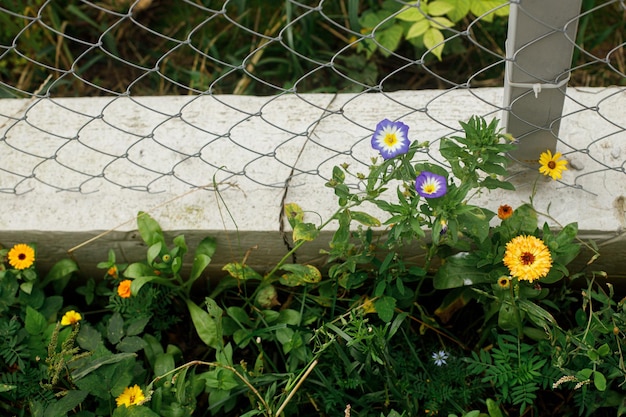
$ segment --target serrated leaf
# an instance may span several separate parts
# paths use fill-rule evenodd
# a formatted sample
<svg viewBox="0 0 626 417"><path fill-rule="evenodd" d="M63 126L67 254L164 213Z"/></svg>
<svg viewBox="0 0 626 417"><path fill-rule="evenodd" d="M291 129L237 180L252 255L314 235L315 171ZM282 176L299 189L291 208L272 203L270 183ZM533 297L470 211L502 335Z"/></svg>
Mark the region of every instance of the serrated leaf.
<svg viewBox="0 0 626 417"><path fill-rule="evenodd" d="M30 306L27 306L26 310L25 323L25 328L27 332L31 335L35 335L43 333L47 326L47 321L45 317L41 313Z"/></svg>
<svg viewBox="0 0 626 417"><path fill-rule="evenodd" d="M294 242L301 240L307 241L311 241L315 239L319 235L319 231L316 225L311 223L299 223L295 225L293 232L293 238Z"/></svg>
<svg viewBox="0 0 626 417"><path fill-rule="evenodd" d="M434 55L441 61L442 52L444 47L443 40L444 42L444 37L442 33L439 29L433 28L432 27L426 31L423 36L423 41L426 48Z"/></svg>

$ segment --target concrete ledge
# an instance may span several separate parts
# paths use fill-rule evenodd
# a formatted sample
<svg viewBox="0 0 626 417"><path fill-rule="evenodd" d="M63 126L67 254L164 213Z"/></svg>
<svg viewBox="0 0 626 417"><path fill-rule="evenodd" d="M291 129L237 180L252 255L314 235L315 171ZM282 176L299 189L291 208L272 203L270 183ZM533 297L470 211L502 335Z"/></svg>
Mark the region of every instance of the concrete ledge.
<svg viewBox="0 0 626 417"><path fill-rule="evenodd" d="M459 120L466 120L474 114L501 119L502 88L489 89L408 91L387 94L289 95L270 97L225 96L135 97L20 100L0 100L0 202L0 243L6 247L20 242L37 242L40 264L45 267L74 248L71 254L87 275L102 275L94 266L107 258L108 248L114 248L121 263L135 261L145 256L134 219L138 211L148 211L172 237L183 233L191 247L206 235L218 238L219 247L211 269L214 277L226 262L241 261L248 250L247 264L262 272L273 266L286 252L279 217L283 201L297 203L310 212L309 222L328 218L337 207L335 196L323 184L335 165L348 162L354 171L364 170L374 153L368 144L373 129L382 118L401 119L410 126L411 139L432 141L432 149L423 157L439 161L437 139L457 133ZM503 202L514 207L528 200L536 182L535 204L563 224L578 221L582 238L593 238L601 245L602 255L593 268L624 276L624 255L626 251L626 178L624 174L626 147L623 113L626 103L624 88L568 89L557 149L571 161L562 183L538 178L535 168L516 167L511 173L517 192L493 192L476 197L476 203L494 210ZM326 247L332 228L317 241L303 247L297 261L323 263L318 250Z"/></svg>

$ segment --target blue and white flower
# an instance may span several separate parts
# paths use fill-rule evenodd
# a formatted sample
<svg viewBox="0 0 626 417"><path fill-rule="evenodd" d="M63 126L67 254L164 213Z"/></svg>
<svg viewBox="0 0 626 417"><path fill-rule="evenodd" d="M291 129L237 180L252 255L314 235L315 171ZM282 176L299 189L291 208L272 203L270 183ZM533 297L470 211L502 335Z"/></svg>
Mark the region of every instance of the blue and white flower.
<svg viewBox="0 0 626 417"><path fill-rule="evenodd" d="M381 155L384 159L389 159L408 152L410 142L408 138L408 126L400 121L394 122L387 119L385 119L377 124L376 129L372 137L371 143L373 148L379 151Z"/></svg>
<svg viewBox="0 0 626 417"><path fill-rule="evenodd" d="M435 364L438 366L446 365L447 364L446 360L447 360L449 356L448 353L443 350L440 350L440 351L432 353L432 358Z"/></svg>
<svg viewBox="0 0 626 417"><path fill-rule="evenodd" d="M416 179L415 186L417 193L421 196L427 198L437 198L446 194L447 190L446 177L426 171L423 171Z"/></svg>

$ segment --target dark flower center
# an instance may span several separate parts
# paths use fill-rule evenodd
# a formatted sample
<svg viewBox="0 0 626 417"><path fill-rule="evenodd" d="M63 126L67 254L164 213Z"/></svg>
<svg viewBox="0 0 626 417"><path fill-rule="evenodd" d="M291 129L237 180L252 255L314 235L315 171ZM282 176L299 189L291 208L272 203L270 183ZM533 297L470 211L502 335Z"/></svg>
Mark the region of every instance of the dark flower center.
<svg viewBox="0 0 626 417"><path fill-rule="evenodd" d="M521 255L520 259L523 265L530 265L535 262L535 257L532 253L528 252L526 252Z"/></svg>
<svg viewBox="0 0 626 417"><path fill-rule="evenodd" d="M21 260L22 260L26 259L26 255L24 253L20 253L18 256L18 259Z"/></svg>
<svg viewBox="0 0 626 417"><path fill-rule="evenodd" d="M554 161L549 161L547 165L550 169L555 169L556 167L556 162Z"/></svg>

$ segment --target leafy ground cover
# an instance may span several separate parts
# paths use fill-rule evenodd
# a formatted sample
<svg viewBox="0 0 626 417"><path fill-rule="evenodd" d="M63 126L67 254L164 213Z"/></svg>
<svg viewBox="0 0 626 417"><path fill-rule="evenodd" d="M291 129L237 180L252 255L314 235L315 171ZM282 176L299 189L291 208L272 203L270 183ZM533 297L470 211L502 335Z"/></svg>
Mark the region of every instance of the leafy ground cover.
<svg viewBox="0 0 626 417"><path fill-rule="evenodd" d="M220 243L209 236L191 249L181 235L168 242L157 220L143 212L137 215L137 228L146 246L146 257L125 265L117 261L114 250L99 265L102 277L81 277L79 267L71 259L61 259L48 273L39 275L36 243L23 243L0 250L0 406L5 414L20 416L333 416L412 416L421 415L478 416L620 416L626 408L624 350L625 301L593 266L593 257L582 271L570 269L581 248L599 256L593 243L579 240L575 222L553 230L539 220L531 195L528 203L515 208L503 203L497 213L472 204L472 195L498 188L512 191L513 185L500 179L515 141L497 129L497 122L476 117L461 123L464 134L439 141L446 166L421 160L421 150L430 144L411 141L410 126L398 121L383 120L377 125L370 144L379 154L367 172L353 172L348 165L334 167L329 183L337 198L337 212L323 221L294 202L285 205L285 215L292 227L292 250L270 271L254 271L243 260L224 266L223 278L214 284L202 278ZM323 266L288 263L294 253L332 223L336 228ZM562 155L544 152L538 174L556 180L568 174ZM417 261L401 255L406 245L421 246L424 256ZM368 205L383 210L385 218L377 218L368 213ZM184 260L190 260L191 268L183 269Z"/></svg>

